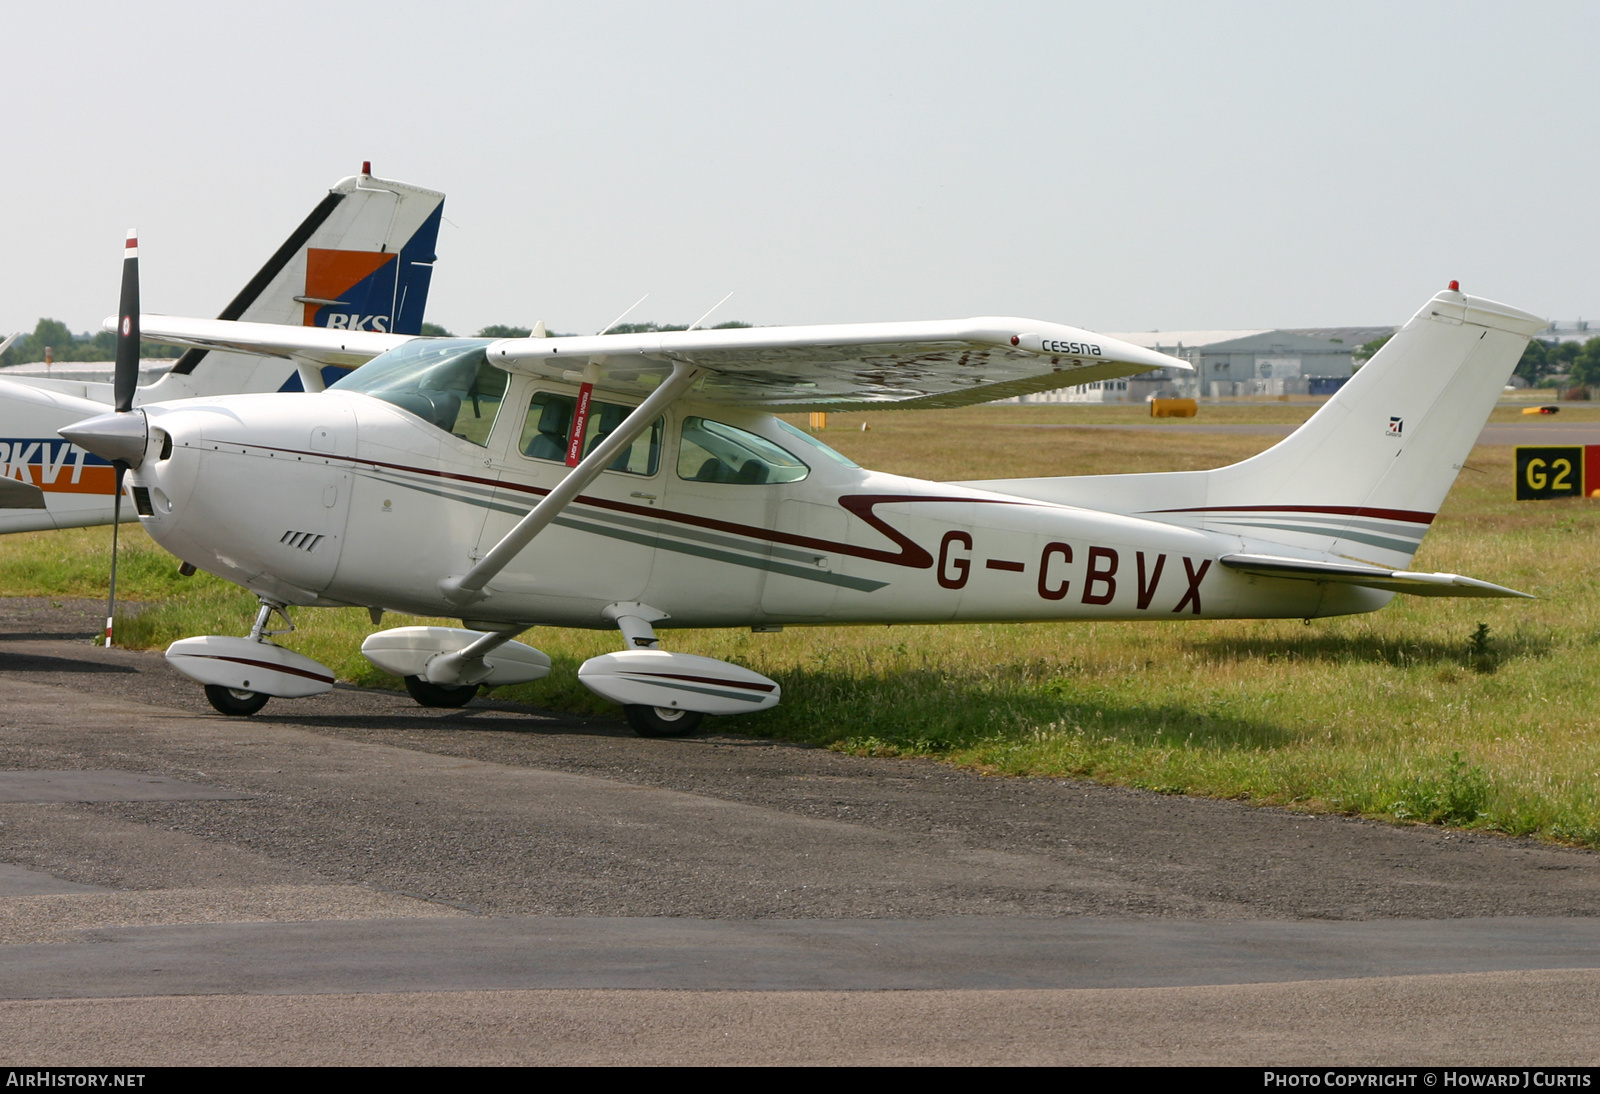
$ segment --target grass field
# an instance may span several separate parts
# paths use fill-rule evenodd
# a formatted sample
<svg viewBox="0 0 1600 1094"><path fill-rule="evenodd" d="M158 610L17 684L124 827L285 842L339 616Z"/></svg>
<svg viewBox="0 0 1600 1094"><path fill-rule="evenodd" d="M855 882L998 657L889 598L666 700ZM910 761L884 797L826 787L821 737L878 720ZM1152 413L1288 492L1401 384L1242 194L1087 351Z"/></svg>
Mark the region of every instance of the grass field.
<svg viewBox="0 0 1600 1094"><path fill-rule="evenodd" d="M761 635L745 631L663 632L668 648L736 660L781 681L786 700L772 712L717 723L730 730L882 755L930 756L997 774L1089 777L1102 782L1407 821L1442 823L1600 846L1600 501L1513 502L1511 448L1476 448L1413 567L1460 572L1536 593L1539 601L1428 600L1403 597L1374 615L1322 621L814 627ZM1069 422L1147 422L1132 408L1029 406L829 417L828 442L869 467L938 479L1205 468L1242 458L1273 443L1272 436L1046 428ZM179 579L174 562L135 528L125 528L122 587L143 606L118 626L124 643L158 646L188 634L245 632L254 599L207 575ZM102 595L108 528L0 538L0 580L11 595ZM612 711L575 682L575 667L589 656L618 648L613 635L539 628L523 638L551 655L557 667L547 680L496 693L561 710ZM358 655L359 641L374 629L364 610L299 611L300 631L282 640L354 681L398 687ZM1294 423L1315 407L1292 401L1202 408L1209 420ZM1577 408L1564 420L1594 420L1600 409Z"/></svg>

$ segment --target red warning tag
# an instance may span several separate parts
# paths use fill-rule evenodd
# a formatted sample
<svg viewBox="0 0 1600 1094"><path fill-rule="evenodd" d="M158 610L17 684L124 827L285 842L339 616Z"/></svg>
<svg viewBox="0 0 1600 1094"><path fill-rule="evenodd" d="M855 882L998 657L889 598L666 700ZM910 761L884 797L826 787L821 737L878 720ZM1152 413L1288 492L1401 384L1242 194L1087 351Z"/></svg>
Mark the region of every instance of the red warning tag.
<svg viewBox="0 0 1600 1094"><path fill-rule="evenodd" d="M592 383L584 383L580 389L574 414L571 433L566 454L566 466L575 467L580 462L590 409L593 387Z"/></svg>

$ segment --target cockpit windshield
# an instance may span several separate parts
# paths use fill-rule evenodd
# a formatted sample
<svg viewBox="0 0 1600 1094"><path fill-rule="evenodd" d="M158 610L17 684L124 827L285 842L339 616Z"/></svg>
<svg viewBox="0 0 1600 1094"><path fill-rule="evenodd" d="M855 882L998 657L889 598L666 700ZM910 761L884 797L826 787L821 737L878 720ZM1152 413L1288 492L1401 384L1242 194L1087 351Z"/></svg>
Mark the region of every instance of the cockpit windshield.
<svg viewBox="0 0 1600 1094"><path fill-rule="evenodd" d="M485 350L491 339L415 339L377 357L332 386L330 390L356 391L386 401L461 439L484 447L507 388L508 373L488 363Z"/></svg>

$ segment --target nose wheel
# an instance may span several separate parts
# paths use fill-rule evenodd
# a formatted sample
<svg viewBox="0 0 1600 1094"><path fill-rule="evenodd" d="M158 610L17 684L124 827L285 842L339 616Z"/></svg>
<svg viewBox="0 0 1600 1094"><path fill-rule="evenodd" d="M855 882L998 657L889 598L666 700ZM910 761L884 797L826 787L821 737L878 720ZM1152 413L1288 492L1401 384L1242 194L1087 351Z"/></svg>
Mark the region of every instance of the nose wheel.
<svg viewBox="0 0 1600 1094"><path fill-rule="evenodd" d="M271 697L296 698L322 694L331 690L335 681L334 671L310 658L272 643L269 637L293 630L282 603L263 597L254 625L248 637L209 635L181 639L168 646L165 659L177 672L202 685L207 700L219 714L236 717L253 715L262 709ZM267 630L274 613L284 619L285 630Z"/></svg>

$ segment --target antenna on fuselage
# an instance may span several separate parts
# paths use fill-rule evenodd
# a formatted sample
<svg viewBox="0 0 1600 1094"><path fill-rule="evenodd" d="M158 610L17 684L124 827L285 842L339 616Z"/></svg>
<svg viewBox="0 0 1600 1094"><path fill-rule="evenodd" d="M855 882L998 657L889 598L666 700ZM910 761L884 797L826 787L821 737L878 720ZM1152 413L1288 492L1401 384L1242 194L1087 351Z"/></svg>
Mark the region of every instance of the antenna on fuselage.
<svg viewBox="0 0 1600 1094"><path fill-rule="evenodd" d="M603 335L621 323L624 318L631 313L648 298L649 294L648 292L596 334Z"/></svg>
<svg viewBox="0 0 1600 1094"><path fill-rule="evenodd" d="M695 330L708 318L722 306L735 292L731 291L720 300L694 322L686 328L686 332Z"/></svg>

